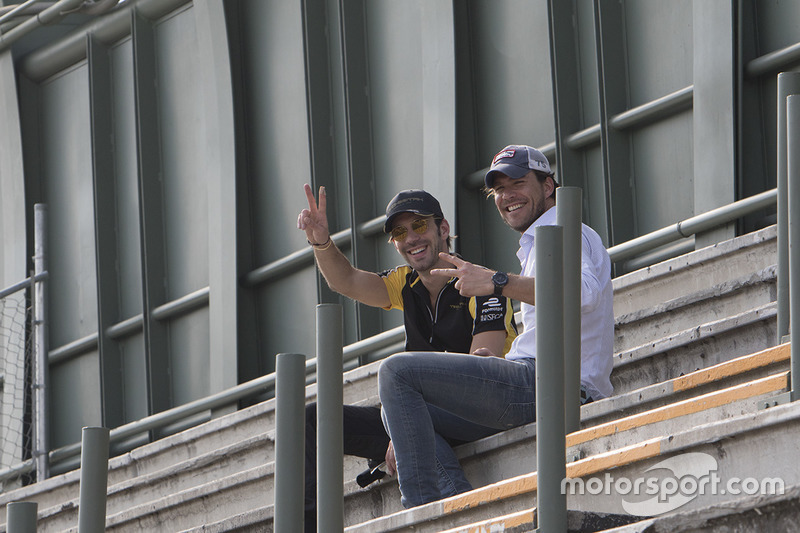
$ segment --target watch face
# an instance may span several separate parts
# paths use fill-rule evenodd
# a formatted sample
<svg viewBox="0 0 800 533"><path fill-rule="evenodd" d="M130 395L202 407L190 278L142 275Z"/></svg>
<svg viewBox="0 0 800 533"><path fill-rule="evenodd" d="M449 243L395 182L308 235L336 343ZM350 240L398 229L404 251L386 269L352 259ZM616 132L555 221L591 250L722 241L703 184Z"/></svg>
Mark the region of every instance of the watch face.
<svg viewBox="0 0 800 533"><path fill-rule="evenodd" d="M492 277L492 280L495 285L502 286L506 285L508 281L508 275L504 272L497 271Z"/></svg>

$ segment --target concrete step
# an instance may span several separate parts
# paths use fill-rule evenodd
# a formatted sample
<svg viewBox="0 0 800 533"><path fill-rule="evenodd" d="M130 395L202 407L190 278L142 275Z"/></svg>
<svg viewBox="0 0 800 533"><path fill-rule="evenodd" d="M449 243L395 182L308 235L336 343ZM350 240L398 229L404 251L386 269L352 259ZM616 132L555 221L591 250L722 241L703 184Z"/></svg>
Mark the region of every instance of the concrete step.
<svg viewBox="0 0 800 533"><path fill-rule="evenodd" d="M246 472L268 464L273 458L273 436L271 432L264 432L227 445L217 443L219 447L158 470L144 471L138 476L131 476L115 483L110 482L108 504L109 516L160 498L165 492L179 493L215 479L224 474L235 479L239 473ZM653 385L587 405L581 409L584 427L593 427L596 435L601 425L620 428L621 421L609 426L607 422L647 410L670 405L717 386L740 383L747 378L760 377L771 371L784 369L788 366L789 344L737 359L663 383ZM478 485L491 483L520 472L498 467L490 457L500 448L505 448L508 455L532 448L531 439L535 439L535 424L499 434L461 447L459 453L470 478ZM51 498L40 498L40 509L52 507L56 510L45 513L47 520L67 527L77 521L77 471L60 477L71 478L59 490L43 494ZM353 507L351 514L368 513L368 518L399 510L399 494L395 484L390 481L381 490L380 505L347 504ZM346 457L347 494L363 492L354 482L355 476L365 468L364 460ZM121 463L118 468L112 468L112 478L131 468L131 460L141 461L146 458L141 449L125 457L112 459L112 463ZM570 450L573 455L597 453L584 445ZM264 498L271 497L271 470L263 488ZM161 446L153 446L156 459L161 455ZM738 407L730 404L727 416ZM361 378L372 373L361 369ZM179 455L191 455L188 451L182 450ZM251 410L259 417L264 416L255 409ZM238 419L242 416L234 413L231 418ZM36 485L24 489L33 490ZM55 479L44 483L54 483Z"/></svg>
<svg viewBox="0 0 800 533"><path fill-rule="evenodd" d="M778 376L763 378L752 384L739 385L727 391L720 391L608 423L586 429L568 436L567 456L584 458L603 455L612 450L621 449L660 435L669 435L689 427L697 427L719 420L757 411L761 400L773 397L786 389L786 378L785 373ZM485 487L519 475L536 471L536 424L531 424L462 446L456 452L467 476L475 487ZM371 511L377 515L401 511L398 500L391 500L391 495L400 495L395 486L395 479L384 481L373 490L388 484L392 485L390 495L380 498L381 509ZM362 510L370 505L367 495L362 492L353 494L353 511ZM363 499L363 504L356 504L356 498Z"/></svg>
<svg viewBox="0 0 800 533"><path fill-rule="evenodd" d="M668 494L670 485L661 481L654 486L664 492L655 494L643 508L649 508L652 513L668 512L680 507L682 511L712 506L732 505L739 497L727 489L754 490L751 481L768 491L777 486L793 486L800 483L800 465L796 461L779 459L794 457L800 447L800 406L790 404L771 408L657 437L629 446L567 464L567 477L574 479L606 481L613 489L595 494L568 494L567 502L570 509L627 515L625 505L638 502L626 499L633 493L617 493L612 487L625 487L629 485L614 485L614 480L638 480L656 476L650 469L672 470L673 478L681 480L688 475L709 480L705 485L711 488L704 494L698 489L683 494ZM397 513L347 528L348 533L365 533L407 530L412 528L417 532L439 531L511 514L531 507L537 489L536 474L530 473L481 488L462 495ZM696 462L697 472L689 471L680 472L676 465L698 460L690 452L712 460L713 468L701 471L702 462ZM717 483L712 479L711 471L717 476ZM646 528L632 531L652 531ZM688 483L685 487L699 486Z"/></svg>
<svg viewBox="0 0 800 533"><path fill-rule="evenodd" d="M519 512L446 530L441 533L526 533L535 531L537 522L537 515L536 508L531 508ZM606 531L610 529L640 521L629 516L567 510L567 533L586 533Z"/></svg>
<svg viewBox="0 0 800 533"><path fill-rule="evenodd" d="M787 343L735 358L664 381L645 386L625 393L621 393L597 402L582 406L581 411L581 423L583 428L589 427L678 402L706 393L740 384L788 370L791 356L791 345Z"/></svg>
<svg viewBox="0 0 800 533"><path fill-rule="evenodd" d="M777 230L775 225L761 230L710 246L613 279L614 293L614 308L616 316L630 315L642 310L656 307L664 303L704 291L711 287L724 285L728 282L745 278L757 272L761 272L777 263Z"/></svg>
<svg viewBox="0 0 800 533"><path fill-rule="evenodd" d="M668 515L641 521L607 530L607 533L679 533L683 532L726 533L733 531L741 533L786 532L797 531L800 520L800 486L785 486L784 494L746 496L720 505L712 505L704 508L672 513Z"/></svg>
<svg viewBox="0 0 800 533"><path fill-rule="evenodd" d="M643 533L729 533L733 531L742 533L785 532L796 531L800 518L800 486L785 487L783 494L746 496L723 504L681 512L672 512L665 516L641 520L639 517L568 510L568 532ZM441 533L526 533L536 531L536 507L503 516L447 530ZM616 526L614 522L627 522Z"/></svg>
<svg viewBox="0 0 800 533"><path fill-rule="evenodd" d="M734 280L726 280L720 283L683 296L664 301L655 306L642 309L626 314L617 313L615 325L615 353L627 351L642 345L646 345L680 331L696 327L700 324L711 323L749 311L776 301L776 266L772 265L767 268Z"/></svg>
<svg viewBox="0 0 800 533"><path fill-rule="evenodd" d="M786 371L778 374L659 408L614 422L594 426L569 436L569 451L574 455L604 455L610 449L623 448L655 436L672 433L678 428L698 426L712 421L756 411L759 399L771 397L786 389ZM468 476L476 486L483 486L535 469L535 423L460 447L457 451ZM346 484L345 506L347 525L354 525L378 517L401 512L395 479L386 479L365 490L358 488L352 481ZM225 517L211 525L206 521L201 531L222 531L235 526L245 531L271 531L272 506L265 506L240 515ZM699 376L688 381L697 382L697 387L701 386ZM199 526L187 531L200 531ZM710 379L720 373L710 373Z"/></svg>
<svg viewBox="0 0 800 533"><path fill-rule="evenodd" d="M736 315L675 332L658 340L615 354L611 379L616 395L657 383L738 357L772 347L777 344L777 305L773 302Z"/></svg>
<svg viewBox="0 0 800 533"><path fill-rule="evenodd" d="M218 475L213 470L233 473L266 464L273 460L275 400L272 399L218 418L138 448L109 460L109 512L113 511L117 497L117 487L121 488L119 499L124 507L127 496L123 496L139 479L152 486L155 493L195 485L192 476L197 472L197 481L201 482L209 476ZM32 485L0 493L0 525L5 523L6 504L11 501L36 501L41 509L73 505L64 502L78 502L80 470L74 470ZM373 396L378 363L350 371L345 374L344 402L354 404L362 403L368 386ZM366 467L362 460L353 460L346 463L354 477ZM316 384L306 387L307 402L316 398Z"/></svg>

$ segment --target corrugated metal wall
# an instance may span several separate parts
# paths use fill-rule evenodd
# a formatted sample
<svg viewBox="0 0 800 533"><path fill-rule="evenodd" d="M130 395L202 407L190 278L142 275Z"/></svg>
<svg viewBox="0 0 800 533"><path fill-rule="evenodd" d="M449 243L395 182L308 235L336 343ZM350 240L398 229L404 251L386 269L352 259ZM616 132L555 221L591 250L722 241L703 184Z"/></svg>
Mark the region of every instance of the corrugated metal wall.
<svg viewBox="0 0 800 533"><path fill-rule="evenodd" d="M775 75L799 67L793 50L771 62L762 58L800 42L799 5L777 1L661 0L295 0L129 0L100 18L66 18L60 32L37 30L0 55L0 279L3 287L25 276L31 251L31 212L36 201L50 205L52 446L78 442L82 426L102 424L114 427L273 371L275 353L298 352L314 356L314 304L342 301L347 344L401 324L401 315L358 306L329 292L309 259L287 264L286 259L306 247L304 234L295 228L297 214L305 205L302 183L327 187L332 231L349 230L353 242L344 248L361 269L382 270L400 262L374 221L397 190L422 186L438 196L458 235L457 248L467 259L515 272L517 234L505 227L480 190L482 173L496 151L513 142L541 147L556 166L560 182L584 188L584 219L612 245L775 185ZM696 239L701 246L771 222L769 211Z"/></svg>

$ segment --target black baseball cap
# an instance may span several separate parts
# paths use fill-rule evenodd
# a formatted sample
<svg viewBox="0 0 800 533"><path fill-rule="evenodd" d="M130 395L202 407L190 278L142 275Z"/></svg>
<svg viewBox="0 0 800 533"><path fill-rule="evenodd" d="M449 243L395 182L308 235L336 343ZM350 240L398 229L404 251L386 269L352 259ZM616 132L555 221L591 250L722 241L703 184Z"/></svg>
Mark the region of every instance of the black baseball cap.
<svg viewBox="0 0 800 533"><path fill-rule="evenodd" d="M439 218L444 218L439 201L429 193L423 190L413 189L400 191L389 203L386 208L386 221L384 227L384 233L390 233L392 229L392 221L395 216L399 214L409 212L424 216L431 216Z"/></svg>

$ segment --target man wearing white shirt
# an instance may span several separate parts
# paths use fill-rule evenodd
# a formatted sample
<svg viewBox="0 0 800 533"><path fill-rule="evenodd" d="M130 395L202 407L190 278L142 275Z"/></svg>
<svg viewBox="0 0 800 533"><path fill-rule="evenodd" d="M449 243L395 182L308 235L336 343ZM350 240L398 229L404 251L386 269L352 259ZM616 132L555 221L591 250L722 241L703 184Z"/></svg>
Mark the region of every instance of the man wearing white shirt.
<svg viewBox="0 0 800 533"><path fill-rule="evenodd" d="M505 359L479 357L470 355L444 358L435 353L397 354L383 361L379 373L379 388L384 421L393 443L403 506L412 507L443 498L436 483L441 475L463 480L463 475L451 450L434 445L442 439L474 440L495 432L535 421L535 266L534 231L536 226L556 224L555 190L558 186L545 156L533 147L512 145L500 151L494 158L485 179L486 187L504 221L521 235L518 255L522 269L519 275L495 271L449 256L445 259L456 268L431 271L443 276L459 278L455 286L465 296L502 295L522 302L524 331L515 340ZM609 396L613 391L610 380L612 367L614 326L610 259L597 233L584 224L582 230L581 293L581 390L576 392L584 403Z"/></svg>

